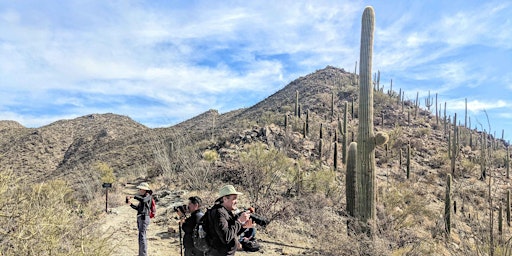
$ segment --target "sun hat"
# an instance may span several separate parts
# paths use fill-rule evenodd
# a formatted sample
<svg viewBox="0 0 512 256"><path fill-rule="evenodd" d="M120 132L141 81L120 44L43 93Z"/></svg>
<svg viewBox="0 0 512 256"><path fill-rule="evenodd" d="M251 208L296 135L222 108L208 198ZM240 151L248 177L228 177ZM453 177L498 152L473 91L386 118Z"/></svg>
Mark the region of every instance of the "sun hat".
<svg viewBox="0 0 512 256"><path fill-rule="evenodd" d="M234 194L239 195L243 195L243 193L239 192L236 191L233 185L224 185L219 191L219 196L220 198L228 195L232 195Z"/></svg>
<svg viewBox="0 0 512 256"><path fill-rule="evenodd" d="M138 189L142 189L147 191L151 190L148 183L144 182L140 183L136 188Z"/></svg>

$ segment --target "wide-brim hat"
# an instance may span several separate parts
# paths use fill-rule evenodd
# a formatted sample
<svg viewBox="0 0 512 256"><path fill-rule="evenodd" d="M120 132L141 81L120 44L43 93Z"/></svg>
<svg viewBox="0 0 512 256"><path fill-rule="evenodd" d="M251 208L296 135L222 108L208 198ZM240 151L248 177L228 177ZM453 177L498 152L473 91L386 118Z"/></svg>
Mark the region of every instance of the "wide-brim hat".
<svg viewBox="0 0 512 256"><path fill-rule="evenodd" d="M239 195L243 195L243 193L239 192L236 191L233 185L224 185L219 191L219 198L229 195L233 195L234 194Z"/></svg>
<svg viewBox="0 0 512 256"><path fill-rule="evenodd" d="M140 183L136 188L138 189L142 189L147 191L151 190L148 183L144 182Z"/></svg>

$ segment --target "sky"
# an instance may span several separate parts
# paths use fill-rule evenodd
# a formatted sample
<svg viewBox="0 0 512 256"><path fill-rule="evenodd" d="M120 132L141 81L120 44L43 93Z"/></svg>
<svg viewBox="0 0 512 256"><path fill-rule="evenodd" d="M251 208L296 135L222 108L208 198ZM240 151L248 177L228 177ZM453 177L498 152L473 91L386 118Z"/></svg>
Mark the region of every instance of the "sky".
<svg viewBox="0 0 512 256"><path fill-rule="evenodd" d="M330 65L352 72L359 57L361 18L365 6L373 6L376 16L373 57L373 72L380 70L382 83L387 89L392 78L394 90L403 89L407 99L414 100L418 92L422 103L430 91L431 96L438 93L438 104L447 103L448 114L463 117L466 98L472 127L497 133L497 138L505 130L505 139L512 140L512 21L512 1L441 0L413 1L348 1L343 0L289 1L184 1L180 0L94 1L79 0L44 1L0 0L0 120L14 120L27 127L40 127L61 119L70 119L94 113L113 113L127 116L150 128L172 126L213 108L222 113L253 105L286 86L289 82Z"/></svg>

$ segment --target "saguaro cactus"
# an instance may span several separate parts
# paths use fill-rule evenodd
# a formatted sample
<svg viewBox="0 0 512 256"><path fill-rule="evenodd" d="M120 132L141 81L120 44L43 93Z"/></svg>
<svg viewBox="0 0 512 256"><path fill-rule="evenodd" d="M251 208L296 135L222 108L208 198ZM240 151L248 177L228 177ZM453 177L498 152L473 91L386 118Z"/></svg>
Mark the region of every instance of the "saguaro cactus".
<svg viewBox="0 0 512 256"><path fill-rule="evenodd" d="M452 144L451 163L451 170L453 177L455 174L455 165L458 152L458 148L459 146L457 138L458 134L458 126L456 125L457 115L455 112L454 117L454 126L453 124L454 135L452 140Z"/></svg>
<svg viewBox="0 0 512 256"><path fill-rule="evenodd" d="M410 177L410 172L411 156L411 148L410 144L408 144L407 149L406 167L406 178L409 179Z"/></svg>
<svg viewBox="0 0 512 256"><path fill-rule="evenodd" d="M375 21L375 16L373 8L369 6L365 8L362 18L361 43L360 50L360 74L359 107L358 114L359 122L357 142L357 162L356 189L357 193L356 202L356 215L362 226L362 231L370 235L374 234L376 208L375 204L376 196L375 189L376 185L375 168L375 147L386 143L387 139L387 134L380 132L374 135L373 128L373 94L371 76L374 25Z"/></svg>
<svg viewBox="0 0 512 256"><path fill-rule="evenodd" d="M446 234L449 235L451 231L451 185L452 177L449 173L447 176L446 182L446 186L445 205L445 211L444 215L445 227Z"/></svg>
<svg viewBox="0 0 512 256"><path fill-rule="evenodd" d="M333 160L334 170L336 171L338 168L338 144L336 141L334 144L334 151Z"/></svg>
<svg viewBox="0 0 512 256"><path fill-rule="evenodd" d="M348 134L347 127L348 109L348 102L345 101L344 106L343 128L342 141L342 163L345 164L347 160L347 138Z"/></svg>
<svg viewBox="0 0 512 256"><path fill-rule="evenodd" d="M355 217L355 213L356 183L355 185L356 177L356 164L357 146L357 142L351 142L348 149L348 152L346 168L346 195L347 211L350 217Z"/></svg>
<svg viewBox="0 0 512 256"><path fill-rule="evenodd" d="M511 203L510 200L510 190L507 190L506 205L505 210L506 208L506 218L508 226L510 226L511 221L511 217L510 204Z"/></svg>
<svg viewBox="0 0 512 256"><path fill-rule="evenodd" d="M299 109L298 111L299 102L298 104L299 98L299 93L297 89L296 92L295 104L294 111L294 116L298 116L298 115Z"/></svg>
<svg viewBox="0 0 512 256"><path fill-rule="evenodd" d="M510 177L510 155L509 148L507 145L506 152L506 157L505 161L506 171L506 176L508 180Z"/></svg>

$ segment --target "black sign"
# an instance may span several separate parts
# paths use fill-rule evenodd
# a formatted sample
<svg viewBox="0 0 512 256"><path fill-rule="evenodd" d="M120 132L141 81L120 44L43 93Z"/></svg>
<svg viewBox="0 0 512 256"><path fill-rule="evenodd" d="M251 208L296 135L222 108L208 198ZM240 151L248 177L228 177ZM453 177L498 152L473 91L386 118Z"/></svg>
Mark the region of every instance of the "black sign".
<svg viewBox="0 0 512 256"><path fill-rule="evenodd" d="M112 187L112 183L103 183L102 186L104 188L111 188Z"/></svg>

